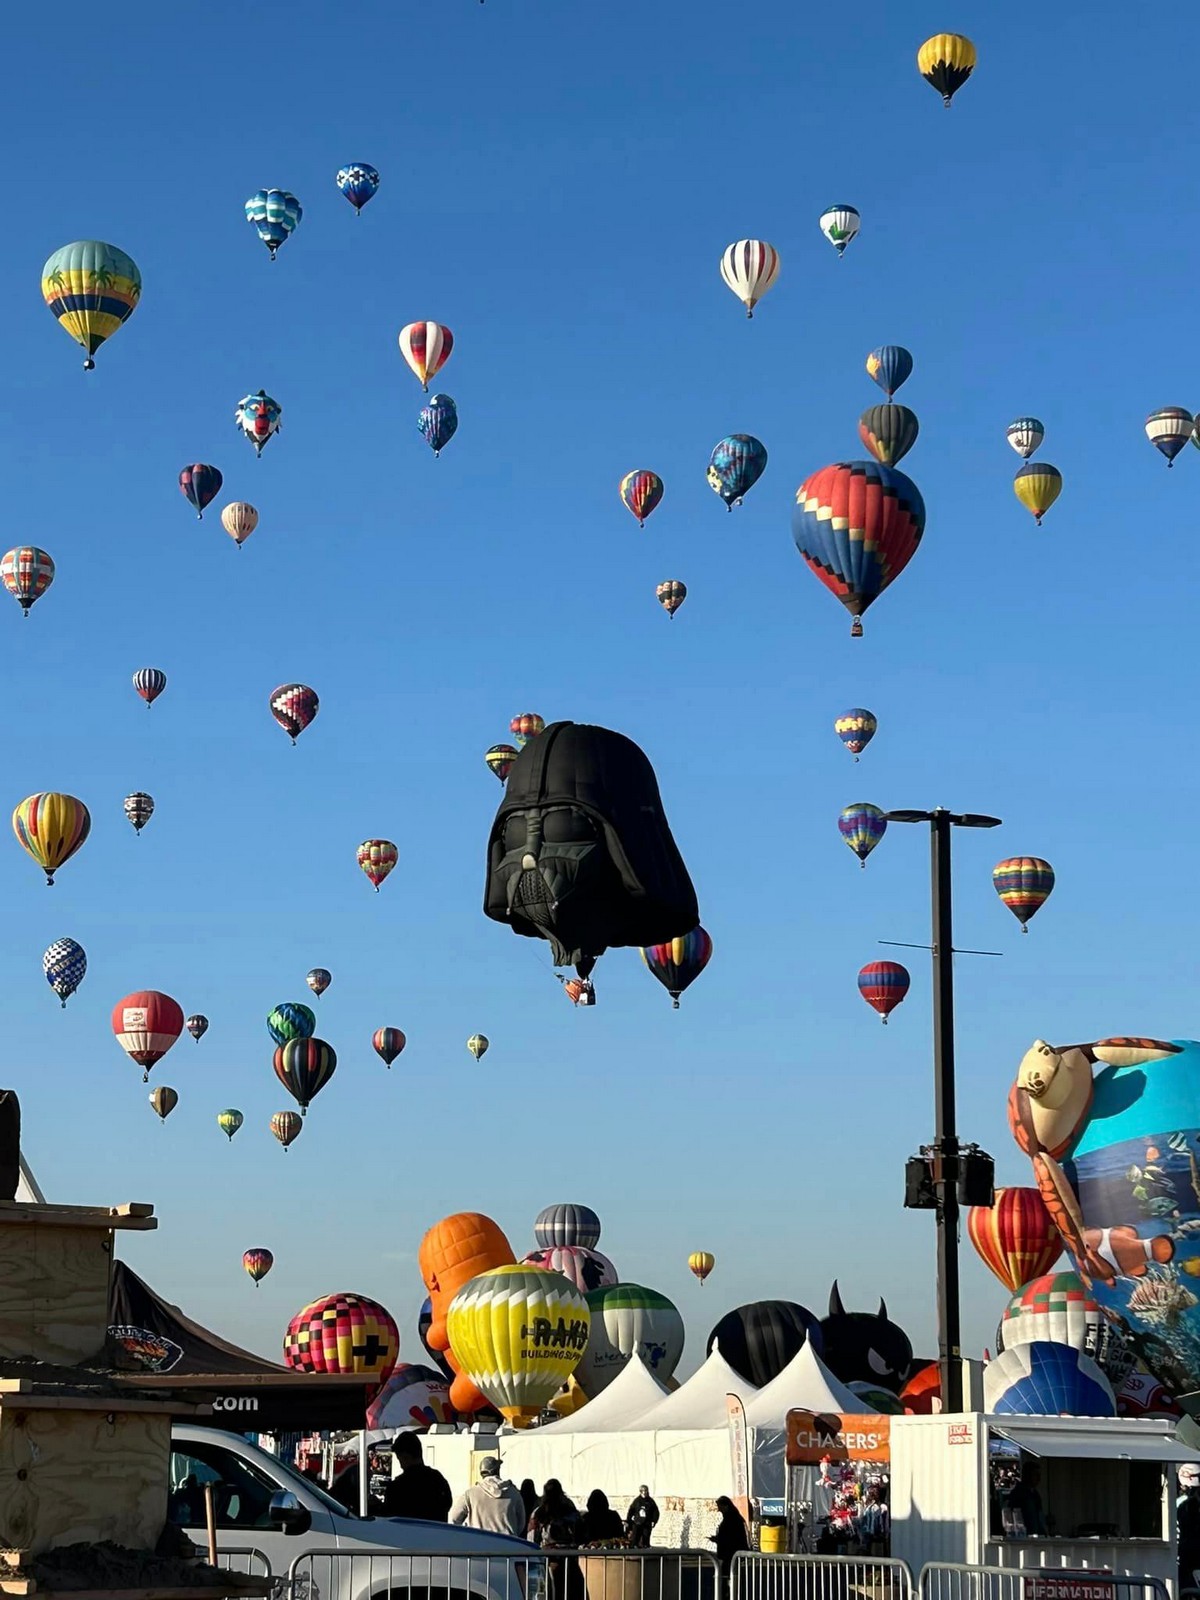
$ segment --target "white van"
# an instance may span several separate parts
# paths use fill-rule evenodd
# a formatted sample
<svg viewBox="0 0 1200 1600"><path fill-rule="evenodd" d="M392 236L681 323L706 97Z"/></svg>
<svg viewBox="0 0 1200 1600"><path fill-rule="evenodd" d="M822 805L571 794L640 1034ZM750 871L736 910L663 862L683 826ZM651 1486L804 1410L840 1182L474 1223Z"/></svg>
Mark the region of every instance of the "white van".
<svg viewBox="0 0 1200 1600"><path fill-rule="evenodd" d="M207 1548L204 1484L220 1485L215 1503L218 1554L222 1564L257 1577L293 1578L292 1600L547 1600L545 1559L526 1541L433 1522L353 1515L309 1479L238 1435L202 1426L177 1425L173 1428L168 1519L203 1550Z"/></svg>

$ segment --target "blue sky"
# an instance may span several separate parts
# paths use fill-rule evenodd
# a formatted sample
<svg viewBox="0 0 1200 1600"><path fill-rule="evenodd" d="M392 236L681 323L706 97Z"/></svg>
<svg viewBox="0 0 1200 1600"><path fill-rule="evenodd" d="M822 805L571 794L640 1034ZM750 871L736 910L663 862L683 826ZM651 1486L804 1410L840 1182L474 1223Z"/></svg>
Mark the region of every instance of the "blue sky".
<svg viewBox="0 0 1200 1600"><path fill-rule="evenodd" d="M1200 459L1189 449L1170 473L1141 430L1152 409L1195 405L1194 16L1136 37L1112 0L1029 18L993 2L924 13L865 0L850 27L833 6L486 0L364 7L350 23L310 0L281 9L212 1L202 17L133 0L107 40L80 3L10 22L15 74L2 112L7 158L2 410L7 541L43 544L59 576L27 621L0 595L0 654L7 690L5 804L57 787L91 806L93 835L50 890L13 841L0 851L6 1060L24 1104L27 1153L53 1199L156 1202L163 1228L121 1250L158 1288L227 1335L275 1355L289 1314L318 1293L360 1289L391 1307L414 1359L418 1239L446 1211L481 1207L529 1249L535 1211L560 1198L592 1203L621 1274L677 1297L695 1350L720 1312L751 1297L789 1296L823 1310L835 1274L851 1307L886 1302L924 1351L933 1346L933 1226L900 1206L903 1160L932 1130L928 960L911 951L912 992L885 1031L856 993L857 968L928 932L927 841L896 826L861 873L835 828L847 802L992 811L1005 827L956 839L958 943L1005 953L958 963L960 1128L995 1152L1002 1181L1029 1181L1003 1121L1007 1086L1027 1044L1195 1028L1189 809L1198 762L1188 737ZM541 949L482 918L485 843L500 791L481 757L524 709L621 728L650 754L716 950L676 1013L632 951L603 958L593 1012L567 1005ZM903 393L923 431L905 465L929 507L925 543L853 642L847 615L803 567L788 530L794 487L821 464L861 456L856 418L881 397L862 365L880 342L907 344L917 365ZM142 267L144 301L89 374L39 301L39 267L58 245L89 236L121 245ZM335 974L318 1015L341 1064L288 1156L265 1131L284 1104L262 1018L318 963ZM151 1077L181 1094L165 1127L108 1028L113 1002L139 987L161 987L213 1024L199 1047L185 1037ZM422 394L395 347L402 324L444 320L457 342L438 386L459 402L459 434L436 462L414 428ZM1066 489L1040 531L1014 499L1006 424L1036 413ZM1014 852L1047 856L1060 882L1027 938L992 894L990 867ZM771 462L744 507L728 516L703 477L711 445L732 430L761 437ZM782 275L751 324L718 277L721 249L747 235L778 246ZM981 64L948 113L915 72L916 46L942 26L974 37ZM305 217L273 265L242 214L245 197L264 184L292 189ZM231 422L238 397L262 385L283 404L283 430L258 462ZM65 934L86 945L91 970L64 1014L40 974L42 949ZM990 1344L1004 1294L964 1246L967 1346ZM317 688L322 712L294 750L268 715L269 692L292 679ZM666 499L642 532L616 499L620 476L643 465L663 475ZM192 460L218 464L227 490L199 524L175 484ZM833 735L833 716L852 704L875 710L881 731L858 767ZM831 200L857 205L864 229L841 263L816 227ZM355 159L381 169L380 193L357 220L332 178ZM395 839L401 863L376 897L354 863L367 836ZM228 498L255 502L262 523L240 555L217 521ZM403 1027L410 1046L389 1074L369 1048L380 1025ZM167 671L168 691L148 713L129 683L144 664ZM273 1248L277 1268L257 1293L239 1266L247 1245ZM122 796L142 787L158 807L140 838L121 816ZM653 597L668 576L687 582L689 601L670 624ZM719 1258L703 1291L685 1273L696 1247ZM229 1104L248 1118L231 1147L213 1120ZM493 1045L477 1066L463 1044L477 1030Z"/></svg>

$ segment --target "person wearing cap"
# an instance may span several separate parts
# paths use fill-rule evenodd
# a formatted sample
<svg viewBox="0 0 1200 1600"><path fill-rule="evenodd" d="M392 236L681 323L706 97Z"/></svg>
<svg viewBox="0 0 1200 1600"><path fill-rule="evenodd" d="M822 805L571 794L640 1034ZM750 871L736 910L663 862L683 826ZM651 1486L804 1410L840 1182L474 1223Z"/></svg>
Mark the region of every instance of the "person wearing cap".
<svg viewBox="0 0 1200 1600"><path fill-rule="evenodd" d="M519 1490L511 1481L501 1477L501 1460L489 1454L480 1463L480 1481L455 1500L450 1510L449 1523L457 1525L464 1524L474 1529L520 1537L525 1533L526 1519L523 1499Z"/></svg>
<svg viewBox="0 0 1200 1600"><path fill-rule="evenodd" d="M1177 1500L1177 1545L1179 1593L1197 1587L1196 1571L1200 1566L1200 1464L1186 1463L1178 1468L1178 1483L1181 1492Z"/></svg>

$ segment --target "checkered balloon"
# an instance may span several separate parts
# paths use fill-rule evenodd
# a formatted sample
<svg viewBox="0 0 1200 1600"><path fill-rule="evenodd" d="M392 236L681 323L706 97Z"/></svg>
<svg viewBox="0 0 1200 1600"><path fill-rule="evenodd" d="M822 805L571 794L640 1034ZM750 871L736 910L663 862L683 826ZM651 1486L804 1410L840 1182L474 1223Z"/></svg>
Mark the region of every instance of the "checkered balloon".
<svg viewBox="0 0 1200 1600"><path fill-rule="evenodd" d="M298 1371L337 1374L370 1374L384 1380L391 1372L399 1356L399 1335L396 1323L384 1307L365 1296L347 1293L327 1296L304 1307L290 1322L284 1340L284 1363Z"/></svg>

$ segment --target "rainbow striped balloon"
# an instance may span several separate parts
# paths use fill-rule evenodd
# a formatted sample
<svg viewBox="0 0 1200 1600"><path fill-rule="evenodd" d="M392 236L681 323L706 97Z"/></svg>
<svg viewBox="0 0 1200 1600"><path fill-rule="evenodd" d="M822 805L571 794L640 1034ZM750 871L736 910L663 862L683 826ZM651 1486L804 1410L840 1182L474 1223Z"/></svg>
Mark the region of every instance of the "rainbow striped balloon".
<svg viewBox="0 0 1200 1600"><path fill-rule="evenodd" d="M1027 923L1049 897L1055 885L1055 873L1049 862L1041 858L1027 857L1015 857L1000 861L993 870L993 883L999 897L1022 925L1022 931L1027 933Z"/></svg>

